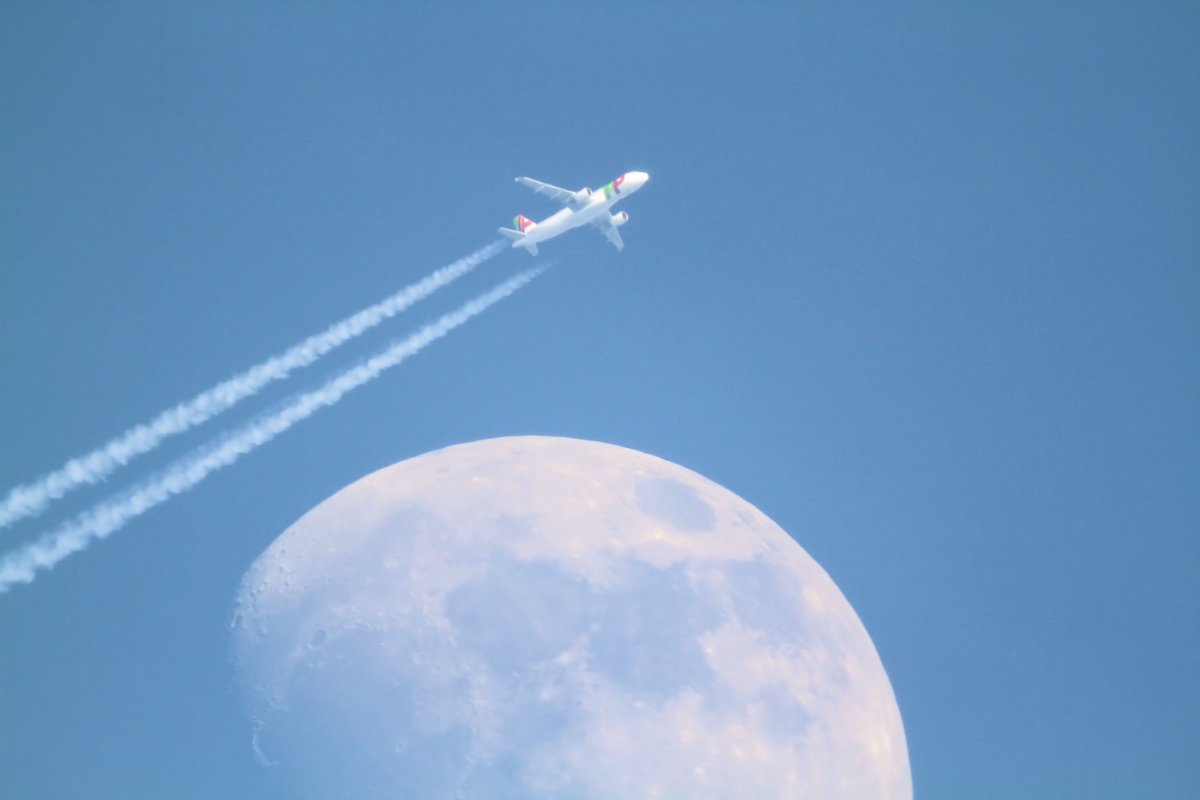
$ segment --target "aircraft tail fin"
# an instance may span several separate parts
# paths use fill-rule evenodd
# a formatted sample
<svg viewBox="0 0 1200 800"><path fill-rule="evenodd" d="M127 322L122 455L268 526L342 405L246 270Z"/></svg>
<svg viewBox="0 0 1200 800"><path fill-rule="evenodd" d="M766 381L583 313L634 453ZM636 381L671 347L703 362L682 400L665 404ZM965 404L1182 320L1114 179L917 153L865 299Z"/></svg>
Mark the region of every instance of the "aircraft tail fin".
<svg viewBox="0 0 1200 800"><path fill-rule="evenodd" d="M514 218L514 228L523 233L528 232L531 228L536 227L536 223L532 220L527 218L519 214Z"/></svg>

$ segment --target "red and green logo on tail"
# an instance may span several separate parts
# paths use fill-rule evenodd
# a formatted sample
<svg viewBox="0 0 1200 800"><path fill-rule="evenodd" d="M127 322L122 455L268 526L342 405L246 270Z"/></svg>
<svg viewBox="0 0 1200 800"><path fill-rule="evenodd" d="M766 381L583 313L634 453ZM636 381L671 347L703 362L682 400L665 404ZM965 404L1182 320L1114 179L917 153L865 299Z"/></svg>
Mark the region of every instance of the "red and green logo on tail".
<svg viewBox="0 0 1200 800"><path fill-rule="evenodd" d="M536 223L522 215L517 215L514 220L514 227L521 232L524 233Z"/></svg>

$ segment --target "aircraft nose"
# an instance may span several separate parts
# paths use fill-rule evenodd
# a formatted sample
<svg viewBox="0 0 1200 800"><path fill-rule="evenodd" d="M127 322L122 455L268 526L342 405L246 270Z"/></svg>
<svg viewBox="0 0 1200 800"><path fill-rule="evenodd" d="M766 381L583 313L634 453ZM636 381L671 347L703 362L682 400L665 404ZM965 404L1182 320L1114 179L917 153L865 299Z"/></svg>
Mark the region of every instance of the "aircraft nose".
<svg viewBox="0 0 1200 800"><path fill-rule="evenodd" d="M635 189L639 188L646 183L649 179L648 173L639 171L635 171L627 174L626 181L634 185L631 187Z"/></svg>

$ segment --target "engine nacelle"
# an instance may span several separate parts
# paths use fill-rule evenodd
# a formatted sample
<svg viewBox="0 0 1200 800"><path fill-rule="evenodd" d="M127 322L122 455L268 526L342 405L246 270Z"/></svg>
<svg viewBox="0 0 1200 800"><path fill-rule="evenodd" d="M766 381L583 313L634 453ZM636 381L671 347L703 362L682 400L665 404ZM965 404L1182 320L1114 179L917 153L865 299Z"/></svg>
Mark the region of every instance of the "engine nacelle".
<svg viewBox="0 0 1200 800"><path fill-rule="evenodd" d="M591 196L591 190L585 187L573 193L573 199L576 204L586 204Z"/></svg>
<svg viewBox="0 0 1200 800"><path fill-rule="evenodd" d="M619 227L625 224L629 219L629 214L624 211L611 216L612 223L615 227Z"/></svg>

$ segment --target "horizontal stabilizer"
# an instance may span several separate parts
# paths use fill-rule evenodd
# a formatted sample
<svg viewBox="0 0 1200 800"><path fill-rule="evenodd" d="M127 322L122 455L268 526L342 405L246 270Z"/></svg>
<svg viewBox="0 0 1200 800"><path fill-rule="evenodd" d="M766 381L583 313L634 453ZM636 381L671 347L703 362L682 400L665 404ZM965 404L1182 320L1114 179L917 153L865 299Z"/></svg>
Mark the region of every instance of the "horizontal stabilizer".
<svg viewBox="0 0 1200 800"><path fill-rule="evenodd" d="M497 231L513 241L513 247L521 246L528 250L531 254L537 256L538 250L536 242L523 241L527 239L527 234L512 229L501 227Z"/></svg>

